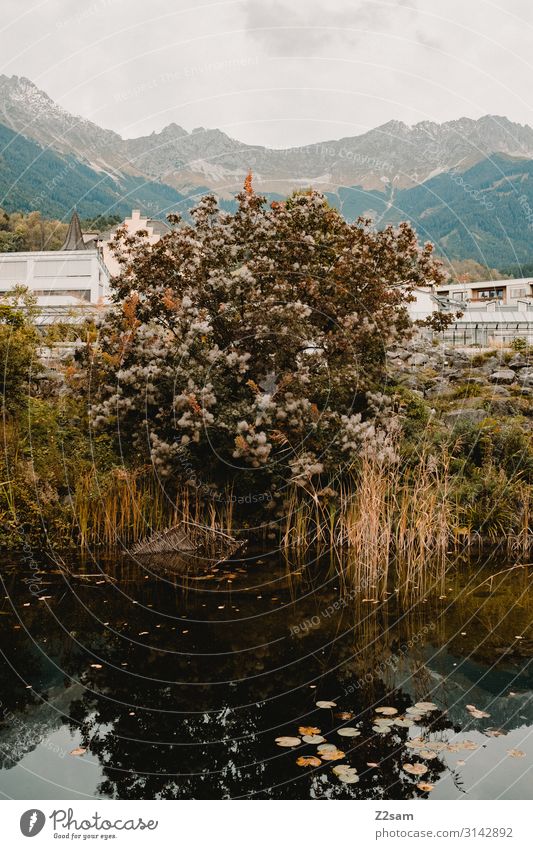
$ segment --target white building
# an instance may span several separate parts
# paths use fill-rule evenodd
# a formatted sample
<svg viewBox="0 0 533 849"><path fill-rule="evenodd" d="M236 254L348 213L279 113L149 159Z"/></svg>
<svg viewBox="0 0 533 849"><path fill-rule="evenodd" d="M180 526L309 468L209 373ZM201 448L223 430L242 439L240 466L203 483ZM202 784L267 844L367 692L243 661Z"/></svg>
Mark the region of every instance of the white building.
<svg viewBox="0 0 533 849"><path fill-rule="evenodd" d="M125 218L124 222L119 227L125 227L130 236L142 230L147 232L146 241L151 245L157 243L163 234L170 230L169 226L163 221L142 216L140 209L133 209L130 217ZM118 274L120 269L119 264L112 251L111 244L118 227L101 236L98 243L102 250L103 258L105 265L111 276Z"/></svg>
<svg viewBox="0 0 533 849"><path fill-rule="evenodd" d="M490 301L501 306L511 306L518 310L525 309L521 304L533 300L533 290L532 281L527 278L516 279L496 280L471 283L456 283L440 286L435 289L436 294L467 305L471 308L486 306Z"/></svg>
<svg viewBox="0 0 533 849"><path fill-rule="evenodd" d="M87 248L84 242L78 217L76 212L71 221L65 243L60 251L41 251L0 253L0 297L16 286L24 286L36 296L38 307L80 307L105 303L109 293L109 273L103 261L101 251L96 248Z"/></svg>

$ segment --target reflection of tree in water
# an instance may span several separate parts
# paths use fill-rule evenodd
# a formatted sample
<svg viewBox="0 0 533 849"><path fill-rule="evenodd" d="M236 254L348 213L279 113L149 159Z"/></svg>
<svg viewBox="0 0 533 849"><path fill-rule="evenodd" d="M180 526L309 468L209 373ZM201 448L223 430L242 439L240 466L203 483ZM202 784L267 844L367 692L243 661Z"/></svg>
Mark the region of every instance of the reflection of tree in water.
<svg viewBox="0 0 533 849"><path fill-rule="evenodd" d="M51 591L51 610L37 603L22 609L24 587L10 586L29 631L64 672L69 692L77 680L82 686L71 704L67 721L72 730L81 730L82 745L98 758L104 775L99 792L117 798L213 798L255 795L273 798L413 798L418 780L403 773L402 764L418 761L418 754L404 745L413 731L397 727L387 736L377 736L371 731L373 707L392 704L401 713L415 701L429 697L432 682L427 664L433 646L476 653L475 641L461 642L455 635L471 613L484 623L476 594L442 612L443 602L433 599L409 607L392 595L385 606L364 601L325 617L321 612L338 596L331 583L314 596L308 588L277 583L270 588L245 590L235 579L231 592L206 593L194 587L187 596L163 582L146 581L142 572L131 570L117 575L122 581L121 588L139 603L134 607L113 587L82 580L75 588L88 613L60 581ZM299 725L320 726L323 736L347 752L346 762L358 768L360 783L344 786L332 775L332 763L311 771L297 767L296 757L316 753L313 745L293 751L275 746L276 736L296 734ZM16 669L27 671L26 676L45 698L62 674L53 669L20 632L6 651ZM363 734L353 739L339 737L335 729L343 723L331 712L314 708L316 698L335 699L339 710L353 712ZM431 724L431 740L443 739L461 726L451 714L434 713L423 722ZM29 716L40 700L21 684L11 690L9 684L3 692L14 693L13 707ZM432 783L446 770L440 755L426 763L428 770L421 780ZM318 616L319 626L296 630L293 626ZM490 645L505 644L509 635L499 630ZM483 670L484 647L477 656ZM505 592L501 592L503 606L510 604ZM512 628L519 629L515 615Z"/></svg>

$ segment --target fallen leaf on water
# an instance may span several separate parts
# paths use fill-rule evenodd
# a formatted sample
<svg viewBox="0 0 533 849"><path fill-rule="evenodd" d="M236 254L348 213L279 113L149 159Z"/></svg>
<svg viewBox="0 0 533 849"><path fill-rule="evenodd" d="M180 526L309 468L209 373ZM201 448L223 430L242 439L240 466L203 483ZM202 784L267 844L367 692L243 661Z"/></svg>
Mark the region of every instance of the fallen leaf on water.
<svg viewBox="0 0 533 849"><path fill-rule="evenodd" d="M503 729L493 728L487 728L484 732L487 736L492 737L496 737L503 736L507 735L507 731Z"/></svg>
<svg viewBox="0 0 533 849"><path fill-rule="evenodd" d="M423 782L421 782L416 785L418 789L419 789L424 792L430 792L434 789L434 785L429 783Z"/></svg>
<svg viewBox="0 0 533 849"><path fill-rule="evenodd" d="M353 727L349 727L340 728L337 733L341 736L346 737L355 737L360 736L361 732L357 729Z"/></svg>
<svg viewBox="0 0 533 849"><path fill-rule="evenodd" d="M321 752L320 755L322 760L329 761L333 761L343 759L345 756L345 752L337 749L334 752L332 751Z"/></svg>
<svg viewBox="0 0 533 849"><path fill-rule="evenodd" d="M409 707L406 709L406 713L416 719L421 719L421 714L420 710L414 707Z"/></svg>
<svg viewBox="0 0 533 849"><path fill-rule="evenodd" d="M292 747L300 745L301 741L300 737L283 736L279 736L275 741L278 746L285 747Z"/></svg>
<svg viewBox="0 0 533 849"><path fill-rule="evenodd" d="M461 766L465 765L466 762L463 760L458 760L457 763L457 765Z"/></svg>
<svg viewBox="0 0 533 849"><path fill-rule="evenodd" d="M403 764L403 770L409 774L416 775L423 775L429 770L424 764L417 762L413 764L408 764L410 763Z"/></svg>
<svg viewBox="0 0 533 849"><path fill-rule="evenodd" d="M347 712L339 712L334 714L335 717L341 720L347 721L352 719L353 717L353 713Z"/></svg>
<svg viewBox="0 0 533 849"><path fill-rule="evenodd" d="M399 718L395 719L394 724L399 727L403 727L408 728L413 726L414 724L414 720L409 718Z"/></svg>
<svg viewBox="0 0 533 849"><path fill-rule="evenodd" d="M377 726L391 727L395 724L395 720L384 717L378 717L373 719L373 724Z"/></svg>
<svg viewBox="0 0 533 849"><path fill-rule="evenodd" d="M97 663L90 664L91 668L97 669L101 669L103 668L102 665Z"/></svg>
<svg viewBox="0 0 533 849"><path fill-rule="evenodd" d="M296 761L296 765L303 767L316 767L321 766L322 762L318 757L312 756L304 757L306 756L300 756Z"/></svg>
<svg viewBox="0 0 533 849"><path fill-rule="evenodd" d="M512 748L514 749L507 750L507 754L511 757L516 758L521 758L525 757L525 753L521 750L516 749Z"/></svg>
<svg viewBox="0 0 533 849"><path fill-rule="evenodd" d="M391 729L389 726L379 725L374 725L371 729L377 733L385 735L386 734L390 733Z"/></svg>
<svg viewBox="0 0 533 849"><path fill-rule="evenodd" d="M385 716L393 716L398 713L397 709L393 707L379 707L375 709L375 713L381 714Z"/></svg>
<svg viewBox="0 0 533 849"><path fill-rule="evenodd" d="M335 702L331 701L317 701L315 705L319 708L325 709L332 708L337 706Z"/></svg>
<svg viewBox="0 0 533 849"><path fill-rule="evenodd" d="M321 729L317 727L307 726L300 726L298 729L300 735L320 735Z"/></svg>
<svg viewBox="0 0 533 849"><path fill-rule="evenodd" d="M319 744L325 742L325 738L320 735L303 735L302 739L304 743L313 744Z"/></svg>
<svg viewBox="0 0 533 849"><path fill-rule="evenodd" d="M86 749L81 747L77 747L69 752L70 755L77 756L81 756L85 754L87 750Z"/></svg>
<svg viewBox="0 0 533 849"><path fill-rule="evenodd" d="M366 766L373 768L377 768L379 767L379 763L375 762L367 762Z"/></svg>
<svg viewBox="0 0 533 849"><path fill-rule="evenodd" d="M423 758L424 760L428 760L433 759L438 757L437 752L425 749L421 749L418 753L419 757Z"/></svg>

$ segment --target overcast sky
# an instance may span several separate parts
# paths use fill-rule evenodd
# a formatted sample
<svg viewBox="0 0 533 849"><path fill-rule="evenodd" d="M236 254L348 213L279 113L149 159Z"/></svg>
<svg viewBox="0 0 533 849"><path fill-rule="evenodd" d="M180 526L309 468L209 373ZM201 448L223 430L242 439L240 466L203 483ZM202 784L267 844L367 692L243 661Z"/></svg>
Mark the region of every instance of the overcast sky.
<svg viewBox="0 0 533 849"><path fill-rule="evenodd" d="M469 115L500 114L519 122L533 124L533 5L531 0L249 0L228 1L180 0L40 0L2 0L0 72L27 76L65 108L129 137L147 134L174 121L189 130L198 127L218 127L244 142L282 147L358 134L394 118L410 124L423 120L443 121Z"/></svg>

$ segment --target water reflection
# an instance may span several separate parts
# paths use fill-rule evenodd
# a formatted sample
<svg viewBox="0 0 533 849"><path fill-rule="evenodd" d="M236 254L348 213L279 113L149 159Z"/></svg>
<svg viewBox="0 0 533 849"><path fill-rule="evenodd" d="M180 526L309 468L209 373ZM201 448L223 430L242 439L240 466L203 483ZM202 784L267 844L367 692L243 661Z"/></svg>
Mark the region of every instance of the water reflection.
<svg viewBox="0 0 533 849"><path fill-rule="evenodd" d="M70 574L44 568L32 593L19 566L2 565L4 596L0 626L4 662L1 673L0 792L14 798L65 798L85 795L118 798L409 798L428 795L416 785L426 782L435 786L431 797L526 797L533 748L526 738L533 721L530 668L532 599L527 568L496 577L491 588L480 564L462 565L425 600L370 586L344 597L337 576L322 563L306 569L258 555L187 580L163 578L124 558L86 564L70 563ZM300 755L316 755L316 745L306 744L294 750L276 746L275 737L297 735L300 726L312 726L347 754L343 761L358 769L359 782L344 785L332 771L334 763L302 768L295 763ZM390 706L413 724L393 724L385 734L372 731L378 706ZM439 708L417 718L412 705L428 699ZM358 728L360 735L349 739L337 733L344 724ZM419 776L406 773L404 764L422 763L426 771ZM466 705L488 712L491 717L475 720ZM316 708L319 699L336 701L335 709ZM87 751L78 757L68 753L77 747ZM524 758L506 754L515 749L526 753Z"/></svg>

